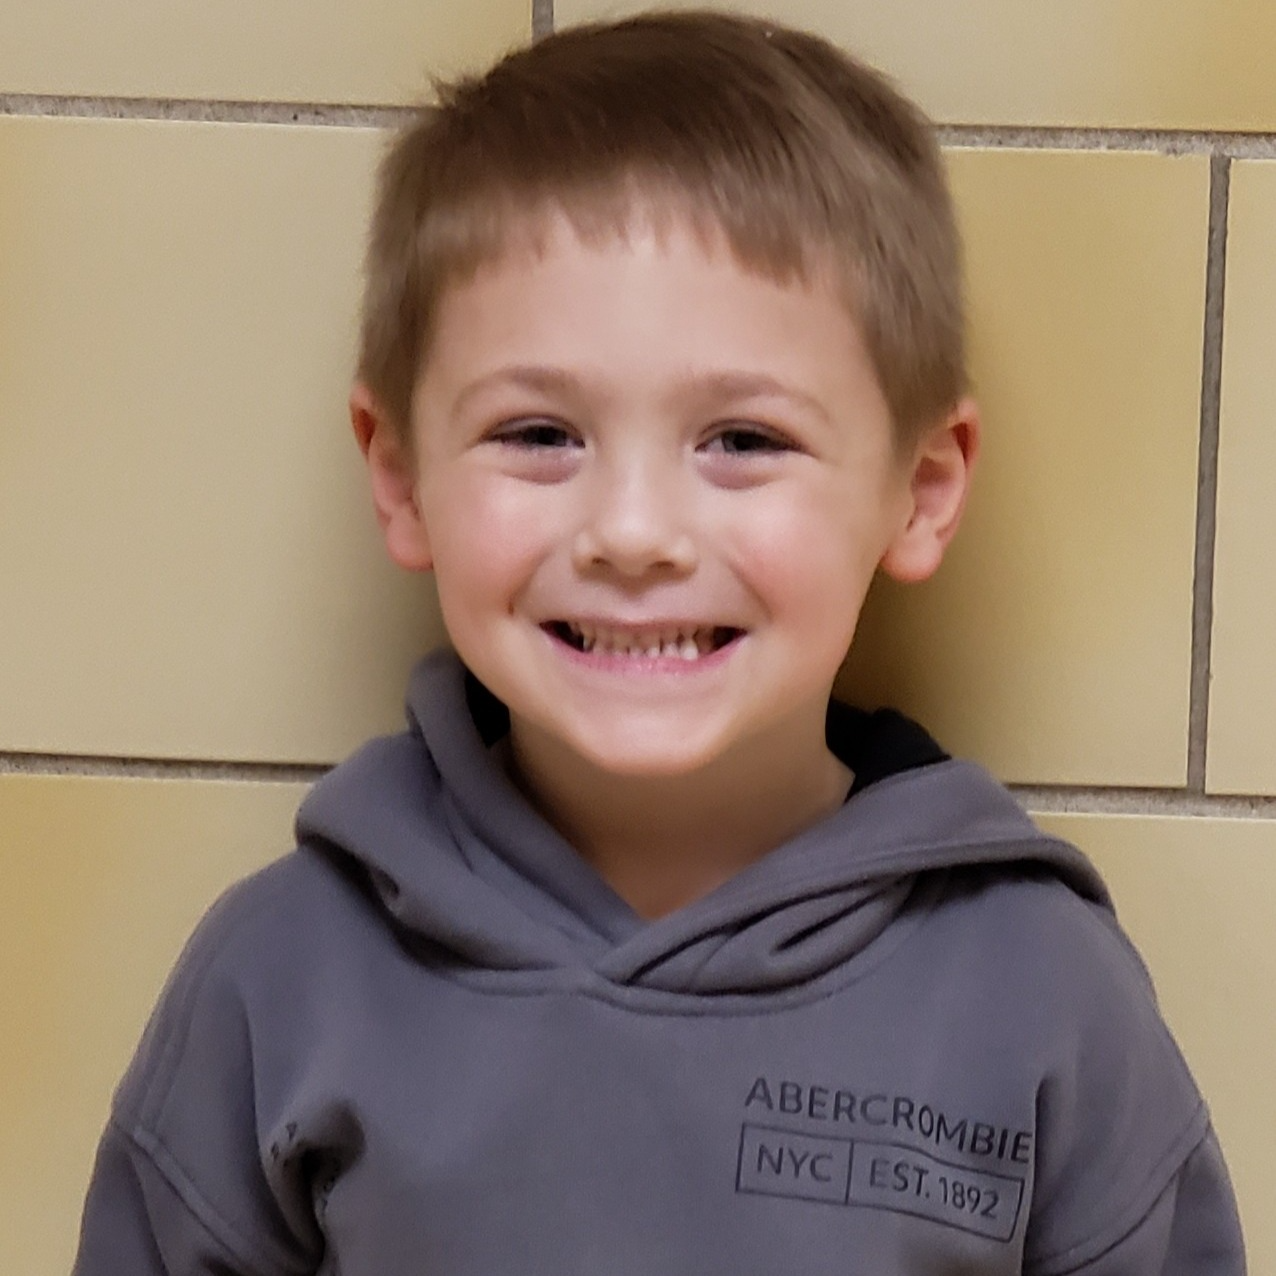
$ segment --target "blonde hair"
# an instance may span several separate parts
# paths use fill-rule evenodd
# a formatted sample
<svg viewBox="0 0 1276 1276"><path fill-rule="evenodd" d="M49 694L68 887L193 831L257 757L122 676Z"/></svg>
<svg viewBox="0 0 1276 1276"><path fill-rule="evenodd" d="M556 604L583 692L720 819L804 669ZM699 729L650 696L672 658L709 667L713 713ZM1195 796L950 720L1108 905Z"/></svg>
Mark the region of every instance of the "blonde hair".
<svg viewBox="0 0 1276 1276"><path fill-rule="evenodd" d="M564 30L505 57L485 74L438 86L436 105L424 108L395 138L382 163L368 249L358 372L395 428L407 435L413 390L428 352L439 301L445 291L506 251L519 234L536 238L554 212L562 213L586 241L625 234L638 208L663 220L683 216L704 233L720 232L742 266L785 282L832 267L875 367L900 442L907 443L951 408L966 388L960 243L940 155L928 119L880 74L816 36L762 20L711 12L656 13Z"/></svg>

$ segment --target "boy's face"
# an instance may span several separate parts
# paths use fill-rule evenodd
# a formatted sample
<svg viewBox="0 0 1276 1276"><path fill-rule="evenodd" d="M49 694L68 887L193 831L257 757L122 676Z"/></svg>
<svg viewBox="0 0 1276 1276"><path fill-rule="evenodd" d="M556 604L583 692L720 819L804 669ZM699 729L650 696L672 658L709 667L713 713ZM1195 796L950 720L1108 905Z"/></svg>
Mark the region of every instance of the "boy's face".
<svg viewBox="0 0 1276 1276"><path fill-rule="evenodd" d="M857 330L837 292L828 282L779 284L741 268L725 246L674 225L659 236L637 224L629 237L586 246L565 222L554 225L541 252L511 253L445 295L413 405L415 470L382 430L361 429L390 551L403 566L434 569L447 630L463 661L510 709L516 750L544 749L616 775L672 775L762 755L827 759L822 728L827 700L876 567L917 578L934 569L950 530L918 540L919 509L928 501L926 447L901 459L893 446L890 416Z"/></svg>

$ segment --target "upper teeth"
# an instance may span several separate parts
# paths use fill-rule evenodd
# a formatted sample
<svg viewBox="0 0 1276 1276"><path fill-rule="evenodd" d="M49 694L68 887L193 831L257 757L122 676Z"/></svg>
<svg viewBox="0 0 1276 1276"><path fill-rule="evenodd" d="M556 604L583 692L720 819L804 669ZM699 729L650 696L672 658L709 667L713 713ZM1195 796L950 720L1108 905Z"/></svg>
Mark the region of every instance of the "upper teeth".
<svg viewBox="0 0 1276 1276"><path fill-rule="evenodd" d="M584 650L627 655L644 655L650 658L678 658L691 661L714 651L714 631L713 627L675 630L622 630L582 623L566 622L568 630L581 644Z"/></svg>

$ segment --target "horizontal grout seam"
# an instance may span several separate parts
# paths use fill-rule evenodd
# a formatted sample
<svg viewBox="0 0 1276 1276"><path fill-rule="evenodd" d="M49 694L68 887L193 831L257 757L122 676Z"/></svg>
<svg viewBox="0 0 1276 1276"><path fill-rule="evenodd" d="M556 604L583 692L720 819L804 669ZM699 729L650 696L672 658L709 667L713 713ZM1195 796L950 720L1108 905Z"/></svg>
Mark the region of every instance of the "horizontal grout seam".
<svg viewBox="0 0 1276 1276"><path fill-rule="evenodd" d="M1276 133L1147 129L1108 129L1035 126L946 124L937 126L939 141L945 146L956 148L1015 148L1102 151L1149 151L1170 155L1224 155L1231 158L1276 159Z"/></svg>
<svg viewBox="0 0 1276 1276"><path fill-rule="evenodd" d="M1076 786L1041 786L1011 785L1011 790L1022 805L1038 813L1114 815L1172 818L1219 818L1276 821L1276 796L1256 795L1214 795L1178 790Z"/></svg>
<svg viewBox="0 0 1276 1276"><path fill-rule="evenodd" d="M35 753L0 753L0 775L218 781L257 783L313 783L330 769L327 765L168 759L145 759Z"/></svg>
<svg viewBox="0 0 1276 1276"><path fill-rule="evenodd" d="M1207 795L1180 790L1062 785L1010 785L1011 790L1022 804L1041 813L1233 818L1276 820L1276 795ZM330 770L326 765L159 759L141 759L33 753L0 753L0 775L223 781L254 783L314 783Z"/></svg>
<svg viewBox="0 0 1276 1276"><path fill-rule="evenodd" d="M410 118L416 108L409 106L178 98L0 93L0 116L16 116L377 128L393 128ZM1003 125L942 124L936 129L942 145L957 148L1012 148L1099 151L1149 151L1172 155L1219 154L1234 158L1276 159L1276 133ZM533 29L538 37L552 31L552 4L536 3L533 12Z"/></svg>
<svg viewBox="0 0 1276 1276"><path fill-rule="evenodd" d="M189 99L0 94L0 116L21 116L176 122L234 123L393 129L415 114L412 106L385 106Z"/></svg>

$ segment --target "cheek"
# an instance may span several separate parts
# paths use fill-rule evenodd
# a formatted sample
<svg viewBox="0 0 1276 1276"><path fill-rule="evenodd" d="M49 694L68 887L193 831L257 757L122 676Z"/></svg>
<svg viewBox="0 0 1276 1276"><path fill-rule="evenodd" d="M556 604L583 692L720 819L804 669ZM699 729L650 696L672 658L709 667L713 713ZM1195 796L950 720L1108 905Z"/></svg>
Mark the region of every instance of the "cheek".
<svg viewBox="0 0 1276 1276"><path fill-rule="evenodd" d="M457 481L425 496L426 518L440 598L446 605L464 599L488 604L517 590L542 556L547 526L543 510L538 513L533 493L524 485L490 481Z"/></svg>
<svg viewBox="0 0 1276 1276"><path fill-rule="evenodd" d="M751 517L738 528L733 549L751 587L770 609L809 617L825 623L843 618L846 611L856 613L881 553L872 528L855 513L861 506L853 494L807 493L799 499L786 499L754 510Z"/></svg>

